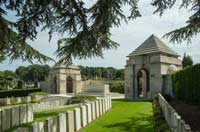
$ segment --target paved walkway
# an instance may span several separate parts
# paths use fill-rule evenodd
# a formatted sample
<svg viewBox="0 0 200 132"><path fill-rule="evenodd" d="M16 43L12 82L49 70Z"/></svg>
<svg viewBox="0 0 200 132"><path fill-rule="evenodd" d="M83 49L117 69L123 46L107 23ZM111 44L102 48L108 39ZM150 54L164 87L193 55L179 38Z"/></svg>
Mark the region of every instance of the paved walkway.
<svg viewBox="0 0 200 132"><path fill-rule="evenodd" d="M153 125L154 123L153 116L152 103L150 102L134 102L123 100L117 100L113 101L113 108L107 113L93 122L93 123L89 125L84 129L80 132L155 132L154 129Z"/></svg>

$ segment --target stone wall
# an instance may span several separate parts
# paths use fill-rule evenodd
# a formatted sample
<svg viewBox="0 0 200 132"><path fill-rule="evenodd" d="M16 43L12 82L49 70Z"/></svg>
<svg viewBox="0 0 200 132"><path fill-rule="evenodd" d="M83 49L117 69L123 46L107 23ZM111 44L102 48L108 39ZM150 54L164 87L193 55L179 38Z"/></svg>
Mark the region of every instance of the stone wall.
<svg viewBox="0 0 200 132"><path fill-rule="evenodd" d="M172 131L173 132L191 132L190 126L187 124L185 122L177 112L173 108L164 98L160 93L158 96L159 103L161 107L165 118L168 125Z"/></svg>
<svg viewBox="0 0 200 132"><path fill-rule="evenodd" d="M13 132L21 132L22 130L26 130L26 132L45 132L43 131L52 132L76 132L80 130L99 117L107 112L112 106L111 101L111 97L109 96L105 96L105 97L97 99L97 101L88 103L85 104L80 106L80 108L75 108L74 110L66 112L67 113L60 113L57 117L53 117L48 119L44 122L37 122L32 124L31 128L19 128Z"/></svg>
<svg viewBox="0 0 200 132"><path fill-rule="evenodd" d="M21 106L17 106L6 108L0 109L0 132L4 132L9 129L14 127L25 123L32 122L33 120L33 110L32 105L19 105Z"/></svg>

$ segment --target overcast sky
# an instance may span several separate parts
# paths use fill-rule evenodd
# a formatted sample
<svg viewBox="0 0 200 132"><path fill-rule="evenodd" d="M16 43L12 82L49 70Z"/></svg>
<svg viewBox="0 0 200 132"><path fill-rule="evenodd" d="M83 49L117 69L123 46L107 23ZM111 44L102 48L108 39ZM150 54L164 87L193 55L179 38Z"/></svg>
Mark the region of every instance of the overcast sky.
<svg viewBox="0 0 200 132"><path fill-rule="evenodd" d="M180 27L184 26L186 21L191 14L192 13L184 9L178 10L177 6L170 10L166 11L162 17L157 14L153 15L154 8L150 4L150 0L140 0L139 7L142 14L142 17L135 19L137 20L132 20L127 23L123 23L120 28L112 28L112 39L121 45L115 50L104 51L104 58L95 58L84 60L74 60L74 64L78 65L91 66L100 66L107 67L109 66L117 68L124 68L127 58L126 56L130 53L149 37L152 33L160 38L166 33ZM199 53L200 46L199 41L200 43L199 34L192 39L192 43L189 45L185 42L181 44L175 44L169 43L167 39L162 39L167 45L180 55L183 56L184 52L192 56L195 63L200 63L200 51ZM48 41L48 32L42 32L38 34L37 39L33 42L31 42L32 46L34 47L46 55L56 58L56 56L54 53L57 48L57 41L60 37L58 35L54 35L50 44ZM25 65L25 66L30 64L26 62L22 62L21 60L17 60L11 63L7 60L0 64L0 70L15 70L18 66ZM48 64L53 65L53 62Z"/></svg>

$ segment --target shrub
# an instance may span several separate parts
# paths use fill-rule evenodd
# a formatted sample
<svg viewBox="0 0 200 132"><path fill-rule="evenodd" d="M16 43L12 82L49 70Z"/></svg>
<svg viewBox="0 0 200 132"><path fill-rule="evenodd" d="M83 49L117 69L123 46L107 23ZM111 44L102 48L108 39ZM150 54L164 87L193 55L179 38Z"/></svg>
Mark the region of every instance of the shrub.
<svg viewBox="0 0 200 132"><path fill-rule="evenodd" d="M172 75L173 92L174 94L177 98L178 99L185 101L189 103L196 104L200 104L200 82L200 64L196 64L196 65L188 67L182 70L177 72Z"/></svg>
<svg viewBox="0 0 200 132"><path fill-rule="evenodd" d="M110 87L110 92L124 93L124 81L122 80L118 81L120 80L116 80L112 81L109 83Z"/></svg>
<svg viewBox="0 0 200 132"><path fill-rule="evenodd" d="M42 90L40 89L36 88L38 89L35 88L33 89L17 89L2 91L0 91L0 98L13 97L22 97L30 95L28 94L31 93L35 92L39 92Z"/></svg>
<svg viewBox="0 0 200 132"><path fill-rule="evenodd" d="M72 98L72 99L81 100L91 101L95 101L96 99L96 97L95 96L85 95L77 95L73 97Z"/></svg>

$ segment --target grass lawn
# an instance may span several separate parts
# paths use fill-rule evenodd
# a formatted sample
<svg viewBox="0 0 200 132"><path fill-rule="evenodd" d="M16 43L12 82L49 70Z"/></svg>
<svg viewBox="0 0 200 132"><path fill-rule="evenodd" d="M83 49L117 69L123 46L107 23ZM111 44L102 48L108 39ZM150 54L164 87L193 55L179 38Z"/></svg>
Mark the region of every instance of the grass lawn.
<svg viewBox="0 0 200 132"><path fill-rule="evenodd" d="M81 131L82 132L155 132L154 127L154 121L153 116L152 103L150 102L134 102L123 100L112 100L113 108L107 113L101 117L96 120Z"/></svg>

